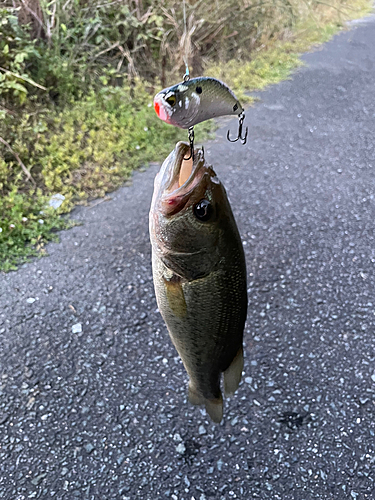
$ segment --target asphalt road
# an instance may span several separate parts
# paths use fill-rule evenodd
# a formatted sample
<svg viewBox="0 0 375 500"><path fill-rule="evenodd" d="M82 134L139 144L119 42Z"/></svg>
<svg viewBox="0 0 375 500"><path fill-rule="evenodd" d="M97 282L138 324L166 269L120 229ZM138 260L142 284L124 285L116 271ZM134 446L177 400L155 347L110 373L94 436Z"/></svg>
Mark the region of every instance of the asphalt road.
<svg viewBox="0 0 375 500"><path fill-rule="evenodd" d="M230 144L225 139L227 125L218 132L217 139L206 145L206 153L226 186L243 240L248 266L249 311L245 335L245 373L238 393L225 403L223 423L213 426L203 411L186 403L186 373L172 346L156 306L152 282L147 217L157 165L134 176L134 185L118 190L108 202L77 210L74 216L84 224L61 234L61 243L48 245L49 257L25 265L17 271L0 277L0 498L9 500L42 499L158 500L251 499L375 499L375 331L375 247L374 240L375 148L375 18L369 18L316 51L303 57L307 65L288 80L258 95L261 100L247 112L248 145ZM230 121L229 126L234 133L237 121Z"/></svg>

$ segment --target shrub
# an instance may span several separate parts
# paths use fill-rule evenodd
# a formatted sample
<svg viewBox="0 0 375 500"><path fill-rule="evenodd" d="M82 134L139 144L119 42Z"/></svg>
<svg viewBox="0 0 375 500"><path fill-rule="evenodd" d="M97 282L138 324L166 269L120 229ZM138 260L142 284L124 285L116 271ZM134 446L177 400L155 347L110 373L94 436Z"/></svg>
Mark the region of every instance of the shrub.
<svg viewBox="0 0 375 500"><path fill-rule="evenodd" d="M0 269L5 271L15 269L17 264L25 260L28 256L42 254L44 251L44 246L47 241L56 239L55 231L67 227L71 224L58 216L58 212L56 212L51 208L46 208L47 202L47 198L41 196L41 193L34 193L38 196L32 196L33 193L19 193L16 187L4 197L0 197Z"/></svg>
<svg viewBox="0 0 375 500"><path fill-rule="evenodd" d="M17 10L13 8L0 8L0 93L1 99L0 104L12 103L14 102L22 104L26 101L28 92L27 87L30 85L35 85L29 74L29 66L39 59L40 55L36 47L35 41L32 41L27 31L22 29L18 23Z"/></svg>

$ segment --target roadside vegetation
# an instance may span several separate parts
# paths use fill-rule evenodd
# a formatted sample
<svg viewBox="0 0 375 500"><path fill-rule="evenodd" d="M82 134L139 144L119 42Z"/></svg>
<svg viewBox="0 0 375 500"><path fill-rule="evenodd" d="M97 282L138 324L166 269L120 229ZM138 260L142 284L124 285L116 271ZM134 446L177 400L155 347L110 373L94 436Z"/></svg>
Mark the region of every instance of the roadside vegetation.
<svg viewBox="0 0 375 500"><path fill-rule="evenodd" d="M370 11L371 2L367 0L219 0L208 3L201 0L186 0L186 32L183 20L183 3L166 0L4 0L0 7L0 271L13 269L30 255L43 254L46 241L54 238L57 230L69 226L69 219L61 216L75 205L103 195L121 185L134 169L164 157L178 140L186 140L186 133L159 121L152 108L152 96L161 88L181 80L185 70L183 55L187 55L191 74L216 76L230 85L241 98L250 101L245 92L265 87L287 77L300 63L299 54L315 44L326 41L341 28L346 20L360 17ZM209 123L201 126L200 137L211 129Z"/></svg>

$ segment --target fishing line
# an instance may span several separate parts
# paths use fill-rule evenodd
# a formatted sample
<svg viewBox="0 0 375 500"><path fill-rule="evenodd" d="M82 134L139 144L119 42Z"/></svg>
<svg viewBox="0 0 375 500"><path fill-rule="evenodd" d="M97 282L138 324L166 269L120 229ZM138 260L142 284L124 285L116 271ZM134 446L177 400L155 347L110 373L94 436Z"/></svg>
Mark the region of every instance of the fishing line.
<svg viewBox="0 0 375 500"><path fill-rule="evenodd" d="M187 34L187 30L186 9L186 5L185 0L183 0L183 9L184 29L184 43L185 47L184 48L185 53L183 57L185 65L185 70L184 81L188 81L190 78L190 76L188 64L188 53Z"/></svg>
<svg viewBox="0 0 375 500"><path fill-rule="evenodd" d="M185 74L182 81L187 82L190 78L188 63L188 55L187 32L186 8L185 0L183 0L183 9L184 31L184 46L185 44L184 51L185 53L183 58L185 65ZM183 159L186 160L192 159L194 162L194 126L189 127L189 132L188 139L189 137L190 155L188 158Z"/></svg>
<svg viewBox="0 0 375 500"><path fill-rule="evenodd" d="M183 59L185 66L185 74L183 77L183 82L188 82L190 79L190 75L188 63L189 50L188 35L187 21L186 10L186 0L183 0L183 17L184 29L183 36L184 52ZM238 116L239 122L239 126L237 136L235 139L230 139L229 129L227 133L227 138L229 142L236 142L241 139L242 144L246 144L248 132L248 127L246 127L245 134L243 134L243 123L245 118L245 114L243 108ZM194 126L190 126L188 130L189 134L190 155L188 158L184 158L185 160L194 159ZM233 109L234 112L238 107L237 103Z"/></svg>

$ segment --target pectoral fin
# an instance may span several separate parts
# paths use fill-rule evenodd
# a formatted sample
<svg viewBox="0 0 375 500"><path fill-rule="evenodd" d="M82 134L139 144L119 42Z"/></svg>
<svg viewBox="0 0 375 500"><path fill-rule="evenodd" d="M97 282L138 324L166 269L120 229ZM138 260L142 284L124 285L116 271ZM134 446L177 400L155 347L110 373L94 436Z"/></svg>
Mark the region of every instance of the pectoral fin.
<svg viewBox="0 0 375 500"><path fill-rule="evenodd" d="M171 279L164 278L164 281L168 303L174 315L180 318L184 318L186 316L187 308L184 294L182 286L181 279L177 275L173 275Z"/></svg>
<svg viewBox="0 0 375 500"><path fill-rule="evenodd" d="M243 357L243 348L241 347L230 365L224 373L224 392L225 396L233 396L238 387L241 380L242 372L244 364Z"/></svg>

